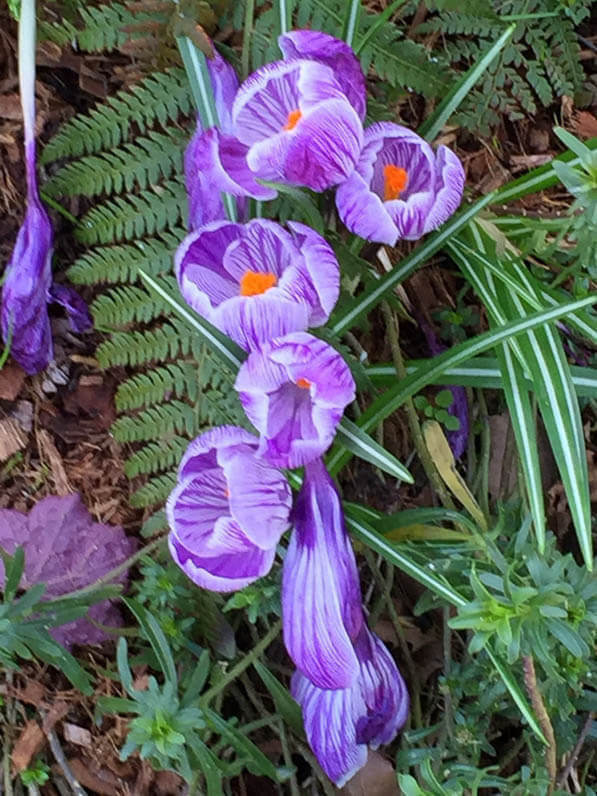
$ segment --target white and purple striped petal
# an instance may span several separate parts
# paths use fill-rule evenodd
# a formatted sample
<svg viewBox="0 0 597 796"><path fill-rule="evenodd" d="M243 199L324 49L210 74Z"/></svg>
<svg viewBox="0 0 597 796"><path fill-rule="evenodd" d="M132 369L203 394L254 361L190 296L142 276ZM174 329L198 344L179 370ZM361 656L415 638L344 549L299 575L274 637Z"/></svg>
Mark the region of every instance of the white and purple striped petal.
<svg viewBox="0 0 597 796"><path fill-rule="evenodd" d="M248 417L260 434L259 453L273 464L283 467L298 467L320 457L331 444L345 407L355 398L355 384L349 369L341 356L324 341L302 332L297 332L271 341L251 353L240 369L235 384L242 404Z"/></svg>
<svg viewBox="0 0 597 796"><path fill-rule="evenodd" d="M308 30L295 30L282 35L278 39L279 46L286 60L293 59L308 59L318 61L332 68L334 75L342 90L362 120L364 119L366 110L366 89L365 78L358 59L350 46L343 41L323 32Z"/></svg>
<svg viewBox="0 0 597 796"><path fill-rule="evenodd" d="M287 529L292 498L289 485L281 473L256 456L257 438L242 428L223 425L201 435L190 443L180 465L178 482L167 501L166 512L170 528L169 545L174 559L194 582L203 587L218 591L230 591L242 588L270 570L280 536Z"/></svg>
<svg viewBox="0 0 597 796"><path fill-rule="evenodd" d="M350 686L343 689L320 689L299 671L294 674L291 683L291 693L301 706L306 734L310 745L323 769L337 786L341 787L365 765L367 758L367 749L391 742L407 718L409 703L408 694L403 680L390 654L377 636L364 626L355 647L359 662L359 673Z"/></svg>
<svg viewBox="0 0 597 796"><path fill-rule="evenodd" d="M359 634L364 622L356 561L345 527L340 500L335 487L320 458L306 465L303 486L297 498L293 514L294 529L284 562L282 592L283 628L285 645L297 668L319 688L334 689L350 686L358 674L358 662L353 643Z"/></svg>
<svg viewBox="0 0 597 796"><path fill-rule="evenodd" d="M304 225L290 224L290 233L274 221L255 219L244 225L223 221L207 224L185 238L175 256L175 269L181 292L187 303L246 350L252 350L268 340L325 323L338 298L339 290L339 266L332 250L322 237Z"/></svg>
<svg viewBox="0 0 597 796"><path fill-rule="evenodd" d="M355 234L369 240L393 245L400 239L416 240L441 225L460 205L464 184L464 171L458 157L442 145L435 154L430 146L414 132L393 123L381 122L372 125L365 130L363 149L354 172L337 188L336 201L339 214L346 226Z"/></svg>

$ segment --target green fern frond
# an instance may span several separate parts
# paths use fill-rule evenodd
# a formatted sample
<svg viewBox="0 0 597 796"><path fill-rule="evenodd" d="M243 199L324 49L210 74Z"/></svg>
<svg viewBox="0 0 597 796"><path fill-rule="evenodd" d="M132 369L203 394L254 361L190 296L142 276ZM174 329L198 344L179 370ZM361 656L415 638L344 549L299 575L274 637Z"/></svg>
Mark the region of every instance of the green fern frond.
<svg viewBox="0 0 597 796"><path fill-rule="evenodd" d="M177 467L183 453L188 444L188 439L184 437L174 437L165 442L151 442L133 454L126 460L124 469L127 477L132 478L142 475L149 475Z"/></svg>
<svg viewBox="0 0 597 796"><path fill-rule="evenodd" d="M197 402L199 383L199 369L196 362L189 362L180 361L161 366L147 372L136 374L119 385L115 398L116 406L119 412L134 409L159 403L169 394L177 398L185 396L193 403Z"/></svg>
<svg viewBox="0 0 597 796"><path fill-rule="evenodd" d="M180 222L186 225L187 197L183 182L178 180L167 182L150 190L141 191L138 195L128 195L126 199L119 196L103 204L95 206L81 219L76 231L77 240L84 244L107 243L133 239L162 232L165 228L172 228Z"/></svg>
<svg viewBox="0 0 597 796"><path fill-rule="evenodd" d="M186 356L195 348L199 347L197 340L185 326L173 321L162 326L143 331L117 332L113 333L110 338L99 345L96 354L100 366L105 369L117 366L140 366L152 362L161 362L181 356Z"/></svg>
<svg viewBox="0 0 597 796"><path fill-rule="evenodd" d="M179 129L173 128L167 135L151 130L147 137L137 137L134 143L126 143L122 147L96 155L90 155L69 163L52 176L44 186L44 192L51 196L74 196L79 195L90 196L128 192L137 186L143 190L163 178L167 179L181 171L183 146L188 138L187 134Z"/></svg>
<svg viewBox="0 0 597 796"><path fill-rule="evenodd" d="M170 402L145 409L135 416L124 416L117 419L111 428L114 438L119 442L128 443L132 442L151 441L158 439L166 441L171 437L183 434L193 436L199 431L198 412L188 404L178 400L174 400Z"/></svg>
<svg viewBox="0 0 597 796"><path fill-rule="evenodd" d="M169 473L160 475L150 480L139 489L133 493L130 499L131 505L136 508L142 508L159 504L163 504L174 487L176 483L176 470Z"/></svg>
<svg viewBox="0 0 597 796"><path fill-rule="evenodd" d="M88 114L77 115L63 126L44 148L42 155L42 163L49 163L62 158L72 158L118 147L130 135L132 124L136 124L136 134L143 134L158 124L165 129L182 115L188 115L192 107L191 92L183 69L175 68L151 74L133 86L107 99Z"/></svg>
<svg viewBox="0 0 597 796"><path fill-rule="evenodd" d="M139 269L153 276L172 271L173 254L182 239L188 233L181 227L175 227L169 232L163 231L159 237L134 241L133 243L99 247L84 253L68 270L68 276L73 283L88 285L107 283L135 282L139 280Z"/></svg>
<svg viewBox="0 0 597 796"><path fill-rule="evenodd" d="M153 292L149 292L146 288L133 285L114 287L96 298L90 306L96 329L112 330L124 327L133 322L148 323L153 320L170 314L170 306L160 296ZM163 276L164 280L172 290L177 290L176 279Z"/></svg>

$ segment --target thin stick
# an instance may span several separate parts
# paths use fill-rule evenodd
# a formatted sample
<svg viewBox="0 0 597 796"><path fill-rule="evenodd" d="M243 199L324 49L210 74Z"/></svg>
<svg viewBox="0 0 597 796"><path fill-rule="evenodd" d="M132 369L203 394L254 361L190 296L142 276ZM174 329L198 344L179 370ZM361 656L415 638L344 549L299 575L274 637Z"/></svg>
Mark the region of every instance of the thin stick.
<svg viewBox="0 0 597 796"><path fill-rule="evenodd" d="M576 763L587 735L590 729L592 723L595 717L595 712L591 711L588 716L582 729L578 740L566 765L559 777L555 786L562 789L573 767Z"/></svg>
<svg viewBox="0 0 597 796"><path fill-rule="evenodd" d="M48 739L50 747L56 761L75 796L87 796L86 792L79 783L72 771L65 757L57 736L54 729L46 730L46 735Z"/></svg>

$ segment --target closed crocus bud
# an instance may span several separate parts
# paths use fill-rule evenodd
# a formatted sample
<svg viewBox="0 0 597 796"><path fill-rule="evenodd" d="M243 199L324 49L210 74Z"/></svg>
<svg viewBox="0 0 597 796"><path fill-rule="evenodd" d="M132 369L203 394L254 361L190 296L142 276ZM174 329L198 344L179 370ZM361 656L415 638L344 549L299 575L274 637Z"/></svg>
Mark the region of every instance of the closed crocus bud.
<svg viewBox="0 0 597 796"><path fill-rule="evenodd" d="M53 228L39 196L36 173L35 112L35 0L22 0L19 27L19 81L24 123L25 164L27 181L27 211L4 275L0 316L3 340L9 345L13 357L29 374L44 370L53 357L53 348L47 304L51 300L65 305L72 324L76 331L83 331L92 325L86 304L69 288L57 288L53 294L51 266L53 243Z"/></svg>
<svg viewBox="0 0 597 796"><path fill-rule="evenodd" d="M399 125L387 122L381 122L372 125L365 130L363 147L355 170L339 187L336 193L336 205L341 219L351 232L368 240L393 245L400 239L415 240L437 228L453 214L461 202L464 183L464 170L458 157L447 147L441 145L435 153L426 141L412 131Z"/></svg>
<svg viewBox="0 0 597 796"><path fill-rule="evenodd" d="M174 560L196 585L212 590L226 592L243 588L270 570L280 537L288 527L291 502L291 490L283 474L256 456L257 438L240 427L222 426L202 434L191 442L180 463L178 481L167 502L166 511L170 528L169 547Z"/></svg>

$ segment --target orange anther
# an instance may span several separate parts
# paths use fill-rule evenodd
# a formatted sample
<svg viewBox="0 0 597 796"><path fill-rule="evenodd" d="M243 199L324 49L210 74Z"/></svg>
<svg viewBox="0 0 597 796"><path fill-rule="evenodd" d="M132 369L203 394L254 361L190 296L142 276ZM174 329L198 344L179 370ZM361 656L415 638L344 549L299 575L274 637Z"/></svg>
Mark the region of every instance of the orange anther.
<svg viewBox="0 0 597 796"><path fill-rule="evenodd" d="M384 201L388 201L398 199L407 186L408 182L408 173L404 168L391 164L389 164L383 167L384 183Z"/></svg>
<svg viewBox="0 0 597 796"><path fill-rule="evenodd" d="M290 131L297 125L302 116L302 112L298 109L294 109L288 113L287 122L282 129L286 131Z"/></svg>
<svg viewBox="0 0 597 796"><path fill-rule="evenodd" d="M265 273L247 270L240 280L240 296L253 296L262 294L277 284L277 278L275 274L267 272Z"/></svg>
<svg viewBox="0 0 597 796"><path fill-rule="evenodd" d="M296 385L300 388L305 389L309 389L312 383L312 382L305 378L300 378L296 381Z"/></svg>

